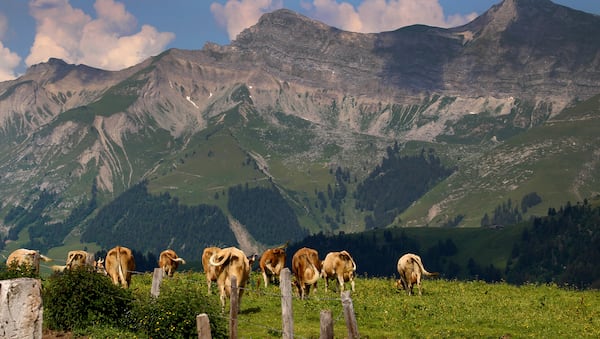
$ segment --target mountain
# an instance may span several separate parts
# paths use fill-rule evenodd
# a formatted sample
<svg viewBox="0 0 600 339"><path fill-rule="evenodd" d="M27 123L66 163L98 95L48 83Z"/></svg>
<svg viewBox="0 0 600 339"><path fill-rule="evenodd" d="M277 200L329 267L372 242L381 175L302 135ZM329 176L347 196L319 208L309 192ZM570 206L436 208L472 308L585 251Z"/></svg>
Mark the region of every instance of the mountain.
<svg viewBox="0 0 600 339"><path fill-rule="evenodd" d="M244 31L229 45L208 44L198 51L170 49L135 66L114 73L55 59L31 67L21 78L0 83L0 161L1 231L17 244L33 243L53 247L85 237L89 243L105 238L126 245L128 240L116 237L117 226L128 229L133 222L126 204L121 218L97 219L110 214L106 209L129 200L117 198L143 181L149 193L163 197L138 208L168 207L174 217L207 211L219 221L226 217L240 247L256 250L283 240L263 236L278 231L266 229L261 220L277 220L304 228L281 231L296 235L319 232L360 232L366 229L366 219L402 226L479 226L483 216L510 200L518 207L522 198L535 192L543 202L531 207L523 216L600 193L597 125L600 109L600 17L541 0L505 0L464 26L447 29L418 25L376 34L348 33L284 9L263 15L256 25ZM427 191L402 210L376 201L358 209L355 193L383 163L398 154L388 151L391 147L405 155L427 154L428 161L441 161L452 175L421 179ZM183 236L166 221L150 233L170 239L163 245L190 252L209 243ZM258 220L249 212L268 202L280 207L282 199L290 209L262 211ZM185 224L186 231L211 227L210 217L197 225ZM229 205L231 192L247 198L238 201L244 208ZM178 204L188 206L207 205L219 208L179 209ZM378 184L397 195L398 191L384 181ZM60 241L47 240L52 232L65 237ZM85 232L89 224L103 236ZM34 211L38 223L29 222ZM143 230L151 221L137 224ZM104 249L111 243L98 241Z"/></svg>

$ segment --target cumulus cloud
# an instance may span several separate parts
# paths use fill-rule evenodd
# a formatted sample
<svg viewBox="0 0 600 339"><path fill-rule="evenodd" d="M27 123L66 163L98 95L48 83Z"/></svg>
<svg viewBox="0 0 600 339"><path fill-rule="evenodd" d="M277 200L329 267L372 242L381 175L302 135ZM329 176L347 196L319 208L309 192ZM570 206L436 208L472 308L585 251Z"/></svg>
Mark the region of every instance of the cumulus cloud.
<svg viewBox="0 0 600 339"><path fill-rule="evenodd" d="M0 12L0 81L12 80L12 79L16 78L15 69L21 63L21 58L15 53L6 47L4 45L2 41L3 38L8 26L8 21L6 17Z"/></svg>
<svg viewBox="0 0 600 339"><path fill-rule="evenodd" d="M96 18L91 17L80 9L72 7L68 0L32 0L30 4L30 12L37 24L35 40L25 61L28 66L41 62L47 61L51 56L62 59L69 63L82 64L109 70L119 70L136 64L151 56L162 52L169 42L175 38L174 33L164 32L158 32L153 26L143 25L137 33L137 19L127 12L123 3L113 0L96 0L94 4Z"/></svg>
<svg viewBox="0 0 600 339"><path fill-rule="evenodd" d="M217 21L217 23L226 29L231 40L232 40L243 30L257 23L261 15L282 7L282 0L228 0L224 5L217 3L212 3L210 9Z"/></svg>
<svg viewBox="0 0 600 339"><path fill-rule="evenodd" d="M15 70L20 63L21 59L17 54L13 52L9 49L5 47L0 40L0 81L12 80L12 79L16 78Z"/></svg>
<svg viewBox="0 0 600 339"><path fill-rule="evenodd" d="M335 0L313 0L311 6L307 7L312 17L329 25L353 32L371 33L394 30L411 24L423 24L441 27L454 27L468 22L474 19L478 14L460 15L456 14L446 17L438 0L364 0L356 7L346 1L339 2Z"/></svg>

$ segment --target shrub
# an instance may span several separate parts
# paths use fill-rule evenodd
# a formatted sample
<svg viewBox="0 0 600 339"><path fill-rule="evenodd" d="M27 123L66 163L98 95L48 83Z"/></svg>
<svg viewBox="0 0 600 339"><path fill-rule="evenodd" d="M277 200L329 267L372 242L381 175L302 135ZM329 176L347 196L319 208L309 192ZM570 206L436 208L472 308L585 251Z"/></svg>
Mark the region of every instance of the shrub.
<svg viewBox="0 0 600 339"><path fill-rule="evenodd" d="M25 264L17 264L16 262L12 262L7 266L4 264L0 264L0 280L6 280L10 279L26 277L31 278L38 278L38 275L34 271L32 266Z"/></svg>
<svg viewBox="0 0 600 339"><path fill-rule="evenodd" d="M114 285L108 277L97 273L88 268L81 268L52 275L48 280L43 291L44 313L44 322L48 328L56 330L65 330L82 329L99 324L118 326L120 320L131 309L132 296L130 291Z"/></svg>
<svg viewBox="0 0 600 339"><path fill-rule="evenodd" d="M217 298L210 299L206 296L205 285L199 284L197 280L193 281L191 274L181 273L170 279L162 280L160 294L157 298L145 293L136 297L132 310L130 319L128 320L130 329L133 332L147 335L153 338L186 338L197 337L196 318L198 314L205 313L209 315L212 338L222 338L228 336L226 321L220 313L221 309Z"/></svg>

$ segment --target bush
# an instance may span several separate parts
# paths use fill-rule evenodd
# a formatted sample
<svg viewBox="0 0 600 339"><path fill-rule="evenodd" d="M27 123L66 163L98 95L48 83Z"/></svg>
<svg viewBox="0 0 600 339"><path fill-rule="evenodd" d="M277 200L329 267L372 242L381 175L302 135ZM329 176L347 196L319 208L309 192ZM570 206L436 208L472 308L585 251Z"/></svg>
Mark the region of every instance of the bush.
<svg viewBox="0 0 600 339"><path fill-rule="evenodd" d="M157 298L145 293L136 297L129 320L130 331L147 335L153 338L188 338L197 337L196 318L198 314L205 313L209 315L212 338L222 338L228 336L227 323L220 313L221 309L217 298L209 299L206 295L205 286L198 283L197 279L193 281L191 274L177 274L174 278L162 280L160 294Z"/></svg>
<svg viewBox="0 0 600 339"><path fill-rule="evenodd" d="M91 326L100 325L118 326L124 314L128 313L131 307L132 299L131 291L122 288L113 284L109 278L95 272L89 268L82 268L51 275L43 289L44 315L44 322L46 327L55 330L63 330L84 329Z"/></svg>
<svg viewBox="0 0 600 339"><path fill-rule="evenodd" d="M16 262L12 262L7 266L4 264L0 264L0 280L5 280L25 277L30 278L38 278L38 275L34 271L32 266L24 264L17 264Z"/></svg>

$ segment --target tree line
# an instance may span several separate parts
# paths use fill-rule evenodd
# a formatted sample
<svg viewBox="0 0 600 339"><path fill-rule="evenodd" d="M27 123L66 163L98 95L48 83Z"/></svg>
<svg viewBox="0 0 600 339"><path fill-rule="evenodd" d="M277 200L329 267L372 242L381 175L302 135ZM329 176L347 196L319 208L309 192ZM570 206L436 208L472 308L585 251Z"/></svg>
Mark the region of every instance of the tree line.
<svg viewBox="0 0 600 339"><path fill-rule="evenodd" d="M443 277L449 279L482 280L490 282L506 281L513 284L534 283L556 283L562 286L572 286L578 288L600 288L600 268L597 264L600 260L600 206L594 206L586 200L575 205L568 203L559 209L549 208L547 216L533 218L524 223L524 229L520 238L515 244L504 244L513 248L504 268L495 267L492 263L482 263L477 260L477 253L470 253L467 262L459 262L455 255L468 250L458 247L451 238L440 240L432 246L425 247L419 239L407 236L405 232L394 229L377 230L355 234L347 234L327 235L321 232L307 237L301 241L290 245L289 254L302 247L310 247L318 250L322 257L331 251L349 250L357 263L359 275L386 277L397 274L395 269L398 258L402 255L410 252L419 254L428 270L440 272Z"/></svg>
<svg viewBox="0 0 600 339"><path fill-rule="evenodd" d="M414 202L442 180L449 176L454 170L444 166L431 147L427 152L423 148L419 154L411 156L401 156L399 147L396 142L393 146L388 146L382 161L368 176L363 182L359 183L354 194L356 201L355 207L362 211L366 210L373 213L364 218L366 229L370 229L387 226L393 222L396 216L405 210Z"/></svg>
<svg viewBox="0 0 600 339"><path fill-rule="evenodd" d="M299 240L308 235L308 231L301 226L298 220L295 212L289 205L273 183L270 187L251 187L239 185L232 187L228 190L228 209L232 216L245 225L248 232L255 238L266 244L279 244L291 241Z"/></svg>
<svg viewBox="0 0 600 339"><path fill-rule="evenodd" d="M100 209L95 217L88 222L81 236L82 242L95 242L104 248L108 249L118 245L126 246L143 253L159 253L163 250L169 248L176 250L179 255L187 259L200 259L204 248L210 246L232 246L237 244L236 238L230 228L228 220L219 207L204 204L193 206L181 205L176 197L172 197L167 193L156 195L150 194L147 189L147 181L136 184L113 201Z"/></svg>

